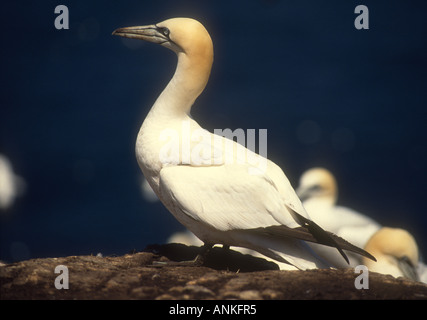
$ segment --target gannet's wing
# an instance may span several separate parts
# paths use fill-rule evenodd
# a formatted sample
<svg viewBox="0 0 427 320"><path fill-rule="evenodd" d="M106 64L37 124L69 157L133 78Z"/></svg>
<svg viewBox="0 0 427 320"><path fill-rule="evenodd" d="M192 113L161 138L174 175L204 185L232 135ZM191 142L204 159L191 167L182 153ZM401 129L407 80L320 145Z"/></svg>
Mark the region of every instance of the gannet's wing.
<svg viewBox="0 0 427 320"><path fill-rule="evenodd" d="M291 213L296 212L303 217L310 220L309 216L282 169L273 162L262 156L248 149L244 146L226 137L213 134L199 126L196 121L191 120L187 126L191 128L191 139L182 138L183 142L189 140L186 145L174 148L177 152L176 161L169 164L182 168L184 164L192 168L187 170L194 175L207 173L203 178L207 181L220 178L220 174L224 175L223 182L228 178L232 183L228 185L219 182L224 190L231 187L237 189L241 192L248 194L252 192L259 194L270 189L274 193L268 196L277 197L266 202L269 205L274 203L277 207L269 211L278 224L283 224L289 227L296 227L302 224ZM169 170L171 165L165 163ZM204 171L199 167L208 168ZM177 169L180 173L183 169ZM183 181L187 181L187 175ZM284 204L287 208L282 208Z"/></svg>
<svg viewBox="0 0 427 320"><path fill-rule="evenodd" d="M249 166L243 165L231 164L219 166L171 166L162 168L160 172L160 193L163 200L167 203L172 203L181 211L195 220L201 221L218 230L223 231L238 229L247 229L284 224L291 227L299 226L292 216L285 207L281 196L270 179L264 175L252 175L247 172ZM273 216L279 214L282 216L280 222Z"/></svg>
<svg viewBox="0 0 427 320"><path fill-rule="evenodd" d="M287 220L291 226L299 226L288 212L279 193L268 178L258 175L251 175L247 173L247 167L243 165L224 165L222 166L171 166L162 168L160 173L159 190L159 195L166 207L181 220L195 220L211 229L214 235L217 230L221 232L219 240L201 239L205 241L222 241L223 238L228 239L230 245L244 247L257 251L278 261L291 264L300 269L322 268L330 266L318 258L306 243L289 235L285 238L275 239L254 229L261 227L278 226L283 225L274 218L273 213L279 213L283 214L282 221ZM189 229L198 235L197 229L192 230L190 226L198 224L190 224Z"/></svg>
<svg viewBox="0 0 427 320"><path fill-rule="evenodd" d="M232 164L230 165L204 167L178 166L164 167L160 173L160 190L161 196L166 206L173 206L181 212L195 220L200 221L220 231L228 231L237 230L259 234L261 229L271 234L271 227L276 226L273 233L278 240L279 232L282 238L305 240L336 247L348 263L348 258L341 249L353 251L358 253L365 252L342 239L330 233L325 231L312 221L297 213L284 202L283 195L279 193L273 181L266 175L252 175L247 173L248 166ZM294 229L300 226L304 228Z"/></svg>

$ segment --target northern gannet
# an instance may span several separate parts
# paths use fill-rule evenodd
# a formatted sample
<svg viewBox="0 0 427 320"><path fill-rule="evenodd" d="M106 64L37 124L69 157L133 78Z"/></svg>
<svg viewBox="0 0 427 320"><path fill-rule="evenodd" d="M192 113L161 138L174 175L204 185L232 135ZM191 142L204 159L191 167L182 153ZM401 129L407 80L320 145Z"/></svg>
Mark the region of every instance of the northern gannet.
<svg viewBox="0 0 427 320"><path fill-rule="evenodd" d="M365 249L372 253L377 258L377 262L373 263L369 260L363 258L363 264L367 266L369 271L385 274L389 274L395 277L405 277L419 282L420 278L419 258L418 247L414 238L408 231L398 228L383 227L379 230L370 238L365 247Z"/></svg>
<svg viewBox="0 0 427 320"><path fill-rule="evenodd" d="M113 35L143 40L159 44L175 52L178 59L176 70L172 78L155 102L141 126L136 143L136 157L143 174L161 201L177 220L204 242L204 249L216 244L243 247L256 251L280 262L291 264L300 269L330 267L330 263L321 259L310 249L305 241L311 241L334 247L347 259L343 249L350 250L374 259L369 253L322 229L310 219L283 171L274 163L231 140L204 130L189 114L192 106L207 84L213 61L213 45L210 35L200 22L189 18L173 18L156 24L115 29Z"/></svg>

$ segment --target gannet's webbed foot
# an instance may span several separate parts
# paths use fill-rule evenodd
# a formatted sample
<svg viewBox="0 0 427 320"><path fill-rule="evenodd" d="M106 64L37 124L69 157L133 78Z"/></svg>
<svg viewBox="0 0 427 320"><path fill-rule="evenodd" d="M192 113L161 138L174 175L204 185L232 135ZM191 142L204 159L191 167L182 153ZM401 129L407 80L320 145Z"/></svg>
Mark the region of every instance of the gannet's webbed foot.
<svg viewBox="0 0 427 320"><path fill-rule="evenodd" d="M206 257L213 246L213 244L209 244L205 243L204 245L200 247L200 251L197 255L193 260L181 261L155 261L153 262L153 266L203 266L206 260Z"/></svg>

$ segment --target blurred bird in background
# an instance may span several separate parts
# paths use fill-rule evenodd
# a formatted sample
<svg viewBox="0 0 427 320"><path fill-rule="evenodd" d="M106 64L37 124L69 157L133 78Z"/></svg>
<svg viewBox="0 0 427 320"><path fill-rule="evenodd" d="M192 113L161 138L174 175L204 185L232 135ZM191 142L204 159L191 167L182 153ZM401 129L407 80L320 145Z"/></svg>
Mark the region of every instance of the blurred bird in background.
<svg viewBox="0 0 427 320"><path fill-rule="evenodd" d="M338 186L334 176L327 168L316 167L308 170L301 175L297 192L310 216L324 228L348 240L356 245L365 249L376 257L376 262L365 259L353 254L349 253L350 262L353 267L360 264L366 265L370 271L393 275L397 277L401 276L417 281L425 279L424 265L419 256L418 247L414 238L408 231L402 229L385 227L367 215L337 204L338 196ZM346 267L340 261L335 253L327 248L317 248L325 254L336 256L335 261L342 267Z"/></svg>

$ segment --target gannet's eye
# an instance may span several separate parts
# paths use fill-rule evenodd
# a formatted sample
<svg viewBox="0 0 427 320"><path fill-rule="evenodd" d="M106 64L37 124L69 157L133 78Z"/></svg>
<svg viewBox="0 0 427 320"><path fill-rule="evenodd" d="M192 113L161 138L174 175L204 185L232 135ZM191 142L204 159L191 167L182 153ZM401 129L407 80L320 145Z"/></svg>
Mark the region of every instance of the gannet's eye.
<svg viewBox="0 0 427 320"><path fill-rule="evenodd" d="M170 30L168 28L164 27L160 27L159 30L161 33L167 37L169 36L170 32Z"/></svg>

